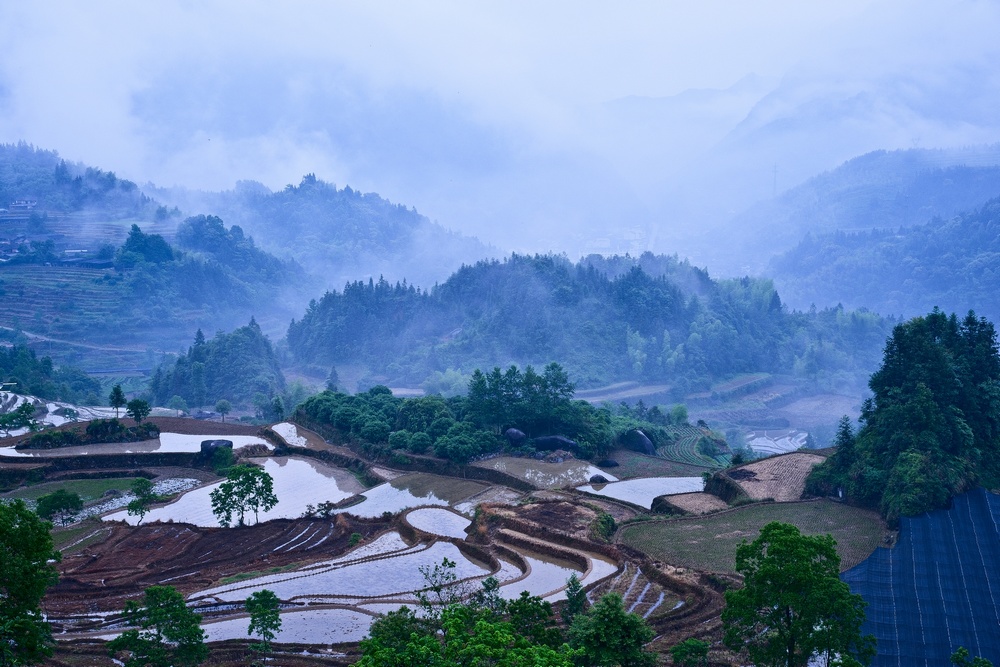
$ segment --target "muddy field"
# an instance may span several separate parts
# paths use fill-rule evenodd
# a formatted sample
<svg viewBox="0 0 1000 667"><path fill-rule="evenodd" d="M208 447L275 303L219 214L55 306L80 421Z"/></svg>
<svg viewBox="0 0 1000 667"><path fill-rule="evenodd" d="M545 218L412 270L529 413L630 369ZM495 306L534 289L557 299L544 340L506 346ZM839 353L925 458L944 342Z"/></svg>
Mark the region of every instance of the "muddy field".
<svg viewBox="0 0 1000 667"><path fill-rule="evenodd" d="M727 504L716 496L706 493L698 493L678 494L670 497L669 502L673 505L683 510L692 514L706 514L729 508Z"/></svg>
<svg viewBox="0 0 1000 667"><path fill-rule="evenodd" d="M745 490L750 497L758 500L771 499L780 502L799 500L804 490L806 478L813 467L826 459L822 456L799 452L795 452L753 462L730 471L729 475Z"/></svg>
<svg viewBox="0 0 1000 667"><path fill-rule="evenodd" d="M303 564L340 554L347 550L351 534L356 532L367 538L387 528L389 523L379 520L360 521L346 516L338 516L335 520L315 519L277 520L250 527L227 529L199 528L184 524L154 524L135 527L94 522L88 530L77 530L76 544L64 547L59 583L50 590L45 599L44 609L49 616L120 611L126 601L148 586L168 583L186 594L212 586L227 577Z"/></svg>

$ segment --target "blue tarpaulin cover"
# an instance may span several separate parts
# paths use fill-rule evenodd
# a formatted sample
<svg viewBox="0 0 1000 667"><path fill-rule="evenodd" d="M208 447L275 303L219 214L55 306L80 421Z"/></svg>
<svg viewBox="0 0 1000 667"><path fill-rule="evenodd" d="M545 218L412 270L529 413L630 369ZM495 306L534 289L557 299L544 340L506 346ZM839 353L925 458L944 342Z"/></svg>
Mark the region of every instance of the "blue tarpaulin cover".
<svg viewBox="0 0 1000 667"><path fill-rule="evenodd" d="M953 499L952 508L901 520L899 542L891 549L879 548L867 560L840 575L855 593L861 594L868 604L864 632L875 635L878 643L874 667L947 667L951 654L960 646L966 647L972 656L981 656L1000 666L1000 496L978 489Z"/></svg>

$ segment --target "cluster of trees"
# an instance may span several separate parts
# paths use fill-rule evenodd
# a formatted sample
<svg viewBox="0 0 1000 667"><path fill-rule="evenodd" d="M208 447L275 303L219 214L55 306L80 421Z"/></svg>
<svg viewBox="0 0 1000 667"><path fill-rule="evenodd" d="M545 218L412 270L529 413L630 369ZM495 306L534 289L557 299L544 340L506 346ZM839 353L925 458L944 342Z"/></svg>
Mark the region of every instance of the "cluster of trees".
<svg viewBox="0 0 1000 667"><path fill-rule="evenodd" d="M129 628L107 644L110 656L126 667L194 667L209 658L205 632L200 626L202 617L187 607L183 595L173 587L160 585L145 589L142 601L131 601L126 604L125 617ZM244 607L249 616L248 636L257 636L259 641L251 644L249 648L265 660L273 641L281 627L279 600L273 592L266 588L251 594L246 601Z"/></svg>
<svg viewBox="0 0 1000 667"><path fill-rule="evenodd" d="M100 398L101 388L100 382L78 369L68 366L55 366L50 357L44 356L39 358L31 348L23 344L16 344L9 347L0 346L0 380L4 385L5 390L25 395L30 395L49 400L57 400L97 405L102 402Z"/></svg>
<svg viewBox="0 0 1000 667"><path fill-rule="evenodd" d="M589 610L586 596L575 575L568 582L567 599L562 612L563 628L559 623L551 604L525 591L518 598L507 600L500 596L499 583L494 577L486 578L480 590L472 592L457 584L454 572L455 563L445 559L440 565L421 569L428 585L420 596L420 614L406 607L382 616L372 624L368 637L361 644L363 656L356 664L362 667L401 667L418 664L436 667L491 664L499 667L525 665L555 667L619 665L634 667L650 667L656 664L656 656L643 648L653 637L653 632L642 618L625 610L621 596L615 593L604 594Z"/></svg>
<svg viewBox="0 0 1000 667"><path fill-rule="evenodd" d="M869 312L845 313L842 308L810 313L788 312L769 280L749 279L711 281L706 274L668 258L647 257L599 262L593 258L574 264L559 256L512 256L504 261L483 261L463 268L429 292L385 280L349 283L342 292L330 292L311 304L302 318L289 325L287 338L290 351L301 361L332 364L362 361L390 381L417 384L436 373L516 362L538 364L540 360L558 358L587 387L625 378L668 383L678 396L709 386L715 380L744 372L794 372L822 382L866 376L876 366L878 345L889 329L885 321ZM651 276L644 268L666 272Z"/></svg>
<svg viewBox="0 0 1000 667"><path fill-rule="evenodd" d="M116 418L89 420L82 434L78 429L56 430L45 430L31 436L21 447L28 449L49 449L69 446L104 443L127 442L137 442L157 438L161 432L155 424L143 421L151 411L149 404L140 398L129 402L128 413L135 421L135 426L127 426Z"/></svg>
<svg viewBox="0 0 1000 667"><path fill-rule="evenodd" d="M198 193L198 206L207 206L218 215L252 233L263 246L290 255L309 271L324 278L326 285L340 285L361 275L384 273L426 285L432 284L465 261L473 261L489 254L489 250L477 240L450 232L413 209L389 201L374 193L363 193L348 186L340 188L307 173L298 185L291 185L273 192L258 182L240 181L234 190L210 195ZM164 192L163 197L176 197L177 192Z"/></svg>
<svg viewBox="0 0 1000 667"><path fill-rule="evenodd" d="M839 301L849 304L864 305L879 312L911 315L927 312L937 304L962 313L973 307L992 321L1000 317L1000 303L995 288L1000 278L1000 199L992 199L976 210L948 219L936 218L917 226L852 233L840 232L817 236L808 236L792 250L772 262L773 274L782 287L782 294L797 303L827 303Z"/></svg>
<svg viewBox="0 0 1000 667"><path fill-rule="evenodd" d="M837 452L813 471L807 481L807 492L823 496L842 490L850 501L880 510L889 520L946 506L950 498L984 481L993 485L1000 477L1000 359L994 325L971 312L963 319L935 310L926 316L918 317L896 326L886 344L882 366L872 376L869 383L873 396L863 404L860 429L855 433L849 420L842 420L837 439Z"/></svg>
<svg viewBox="0 0 1000 667"><path fill-rule="evenodd" d="M114 253L115 275L107 274L104 279L116 283L124 301L119 306L119 314L127 322L145 322L152 314L175 316L180 308L210 306L225 314L236 309L259 306L261 302L271 302L284 287L302 282L302 270L294 263L282 261L256 248L252 238L245 236L240 228L235 226L227 230L220 218L199 216L187 220L180 226L177 239L178 247L171 246L161 235L144 233L138 225L133 224L126 240Z"/></svg>
<svg viewBox="0 0 1000 667"><path fill-rule="evenodd" d="M60 159L57 152L39 149L25 142L14 144L0 144L0 208L14 200L30 196L38 201L38 207L48 211L65 213L84 210L98 211L116 218L152 219L157 208L156 204L140 192L135 183L117 177L114 173L76 163L68 163Z"/></svg>
<svg viewBox="0 0 1000 667"><path fill-rule="evenodd" d="M485 374L477 369L469 382L467 394L447 398L437 395L407 399L394 397L388 388L381 386L353 395L327 390L304 401L299 408L308 420L336 428L344 439L358 441L372 457L428 453L457 462L465 462L474 457L499 450L510 443L501 435L509 428L520 430L527 438L511 446L519 453L533 453L535 438L551 435L563 435L576 442L576 455L589 458L602 455L618 444L629 445L622 436L640 427L656 448L669 444L676 434L670 426L686 423L687 416L682 407L668 413L660 408L596 407L584 401L573 400L574 386L564 369L557 363L549 363L540 375L529 365L522 371L515 365L504 371L497 367Z"/></svg>
<svg viewBox="0 0 1000 667"><path fill-rule="evenodd" d="M210 341L198 330L193 344L184 355L157 368L150 382L150 393L155 404L167 405L174 396L182 398L186 406L193 408L215 404L224 399L232 404L243 405L262 402L268 404L285 389L285 380L269 339L264 335L255 320L251 319L248 325L236 329L229 333L218 332Z"/></svg>

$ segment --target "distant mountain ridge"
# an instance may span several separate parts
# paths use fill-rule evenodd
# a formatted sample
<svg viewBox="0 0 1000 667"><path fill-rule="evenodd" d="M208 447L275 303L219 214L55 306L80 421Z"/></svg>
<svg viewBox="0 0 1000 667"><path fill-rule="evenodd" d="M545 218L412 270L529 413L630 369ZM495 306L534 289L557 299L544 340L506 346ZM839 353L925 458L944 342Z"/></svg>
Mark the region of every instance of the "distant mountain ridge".
<svg viewBox="0 0 1000 667"><path fill-rule="evenodd" d="M866 307L884 314L910 316L929 311L937 305L947 312L964 313L971 309L993 321L1000 321L1000 295L996 292L1000 281L1000 198L995 198L980 207L949 219L937 217L921 225L853 233L841 232L809 236L795 247L772 261L771 271L786 301L798 307L808 307L812 302L820 307L841 303L850 308Z"/></svg>
<svg viewBox="0 0 1000 667"><path fill-rule="evenodd" d="M328 288L340 289L348 282L362 278L383 276L392 281L406 279L411 283L427 287L445 279L463 264L491 256L497 252L475 239L452 232L410 208L389 201L374 193L362 193L347 186L341 189L308 173L297 186L289 185L275 193L259 183L241 180L233 190L216 193L198 193L184 190L147 187L147 191L188 211L216 214L230 224L236 224L254 236L264 249L293 258L309 271L319 276Z"/></svg>
<svg viewBox="0 0 1000 667"><path fill-rule="evenodd" d="M741 274L763 274L771 258L792 248L808 234L905 227L925 223L933 217L948 218L979 206L1000 194L1000 144L951 150L914 149L897 151L876 151L849 160L836 169L816 176L773 199L757 204L720 227L716 232L727 241L719 248L718 261Z"/></svg>

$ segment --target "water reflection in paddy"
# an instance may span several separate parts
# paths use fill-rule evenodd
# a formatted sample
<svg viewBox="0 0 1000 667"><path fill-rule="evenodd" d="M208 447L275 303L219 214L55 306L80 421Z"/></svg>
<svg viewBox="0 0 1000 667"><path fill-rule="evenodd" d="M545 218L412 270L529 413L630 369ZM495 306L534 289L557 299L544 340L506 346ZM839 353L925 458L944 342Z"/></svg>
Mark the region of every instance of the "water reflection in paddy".
<svg viewBox="0 0 1000 667"><path fill-rule="evenodd" d="M420 545L407 551L380 559L340 563L329 562L327 567L314 567L307 571L296 571L252 579L198 593L195 597L209 596L224 601L244 601L252 592L266 588L272 590L280 599L285 600L307 596L315 600L317 596L370 598L389 596L405 596L427 585L420 568L427 569L439 564L446 558L456 563L454 574L460 579L487 576L489 570L469 560L450 542L437 542L428 547Z"/></svg>
<svg viewBox="0 0 1000 667"><path fill-rule="evenodd" d="M199 453L202 441L223 439L233 442L234 450L250 445L262 445L273 451L274 445L257 436L235 435L193 435L163 432L158 438L139 442L127 443L106 443L36 450L16 450L12 447L0 448L0 456L34 457L46 458L104 454L159 453Z"/></svg>
<svg viewBox="0 0 1000 667"><path fill-rule="evenodd" d="M415 528L431 534L462 539L466 537L466 530L472 525L470 520L454 512L445 509L429 508L421 508L409 512L406 516L406 521Z"/></svg>
<svg viewBox="0 0 1000 667"><path fill-rule="evenodd" d="M385 483L364 491L365 501L341 511L360 517L379 517L385 512L396 513L412 507L424 505L435 505L444 506L461 501L489 487L482 483L421 473L413 473L404 475Z"/></svg>
<svg viewBox="0 0 1000 667"><path fill-rule="evenodd" d="M653 501L657 496L704 491L704 481L702 477L657 477L655 478L642 478L610 483L602 485L586 485L578 487L578 490L626 501L645 507L650 508Z"/></svg>
<svg viewBox="0 0 1000 667"><path fill-rule="evenodd" d="M288 611L281 614L281 628L274 641L281 643L294 643L319 645L358 642L366 636L374 619L372 615L355 610L331 608L333 609L309 609L301 611ZM209 642L231 639L247 639L249 618L244 617L203 624Z"/></svg>
<svg viewBox="0 0 1000 667"><path fill-rule="evenodd" d="M276 457L258 460L274 480L274 492L278 499L277 505L269 511L260 513L259 520L263 521L279 518L296 518L302 516L307 506L327 501L337 502L364 491L363 487L350 472L309 459ZM152 510L146 515L145 522L169 521L189 523L200 526L212 527L220 525L211 511L210 495L222 482L217 482L188 492L175 502ZM124 520L134 525L139 520L123 511L106 516L105 520ZM245 518L251 524L255 519L251 515Z"/></svg>

